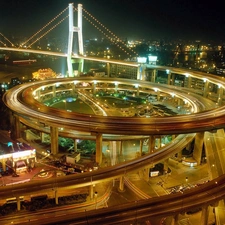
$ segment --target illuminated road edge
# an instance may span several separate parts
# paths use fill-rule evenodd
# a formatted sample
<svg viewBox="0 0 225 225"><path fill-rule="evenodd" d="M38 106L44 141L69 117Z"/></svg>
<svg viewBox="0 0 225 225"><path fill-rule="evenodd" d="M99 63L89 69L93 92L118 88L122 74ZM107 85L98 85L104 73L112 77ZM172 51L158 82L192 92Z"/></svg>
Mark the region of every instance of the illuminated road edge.
<svg viewBox="0 0 225 225"><path fill-rule="evenodd" d="M194 115L182 115L172 117L172 125L174 129L171 132L171 117L167 118L156 118L152 119L134 118L127 118L126 122L123 122L124 118L118 118L120 117L113 118L94 116L82 117L82 122L88 120L89 124L89 132L96 131L96 124L98 124L98 131L104 132L104 128L101 127L100 123L105 123L108 132L114 130L120 123L120 127L132 124L132 127L139 126L139 128L131 133L139 135L143 125L145 128L142 134L149 134L147 135L155 134L156 130L160 134L164 134L163 130L167 129L166 134L185 133L189 133L219 129L224 127L225 122L223 118L224 112L224 106L207 111L201 112ZM13 192L14 196L19 196L25 193L28 194L37 191L41 189L46 190L54 190L55 187L61 188L66 186L77 187L83 186L83 184L88 185L92 185L99 182L101 180L105 180L114 178L131 171L137 170L147 164L150 165L155 163L172 154L171 149L171 145L176 146L180 149L181 146L187 144L188 138L193 138L193 135L179 135L180 139L176 139L176 145L173 142L164 149L150 155L148 155L136 160L109 168L105 168L91 173L79 174L80 175L58 178L51 180L47 180L41 183L41 185L37 182L33 181L26 184L19 184L13 187L2 187L0 194L1 198L11 197ZM224 186L223 182L225 175L224 175L219 178L220 182L214 180L209 184L218 184L215 189L218 189L218 195L215 196L215 190L212 188L206 189L207 184L201 186L201 190L197 189L191 190L191 196L193 196L193 201L189 196L189 206L192 207L198 204L202 205L204 203L200 202L196 203L196 194L198 197L200 192L204 194L204 190L207 190L207 195L205 198L204 204L208 201L217 201L224 197L224 191L219 192L220 188L219 185ZM10 105L13 101L19 101L13 97L15 97L13 93L4 96L4 102L12 111L14 106ZM170 194L167 200L173 202L173 197L175 201L176 196ZM150 200L158 202L162 198L167 198L163 196ZM123 129L120 133L124 134L129 134L131 132ZM185 207L183 204L183 208L179 208L176 212L181 212ZM19 114L24 113L20 108L19 112L14 111ZM182 195L178 198L182 201L186 200L181 197ZM155 212L155 215L160 215L163 213ZM143 81L136 81L141 85ZM171 214L170 209L166 210ZM67 121L71 122L70 117ZM223 81L221 85L225 85ZM141 121L143 124L139 125ZM131 129L129 125L127 128ZM149 128L151 126L155 129ZM219 82L220 78L216 81ZM42 116L40 112L39 116ZM121 126L121 122L124 124Z"/></svg>

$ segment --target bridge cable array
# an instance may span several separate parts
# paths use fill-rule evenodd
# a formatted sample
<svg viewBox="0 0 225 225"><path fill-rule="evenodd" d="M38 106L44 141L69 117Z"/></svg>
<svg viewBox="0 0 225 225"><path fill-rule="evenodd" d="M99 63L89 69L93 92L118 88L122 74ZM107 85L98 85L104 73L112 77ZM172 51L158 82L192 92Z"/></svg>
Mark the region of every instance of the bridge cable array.
<svg viewBox="0 0 225 225"><path fill-rule="evenodd" d="M57 15L49 22L38 31L34 34L28 39L23 43L19 46L22 47L25 45L37 35L40 33L46 28L53 22L57 19L67 10L68 10L68 7L66 8L61 12ZM52 27L35 40L26 47L27 48L29 48L38 41L51 31L60 24L67 18L68 18L68 15L62 19Z"/></svg>
<svg viewBox="0 0 225 225"><path fill-rule="evenodd" d="M133 54L137 55L137 54L132 48L128 47L127 46L125 42L123 41L110 30L105 26L97 19L90 13L85 9L83 7L83 10L91 19L84 15L83 16L86 20L98 30L108 39L114 44L128 55L131 57L131 54L125 49L129 49ZM122 46L119 44L121 44L125 47L120 47ZM97 24L97 25L94 23L95 21ZM92 18L92 22L91 20ZM109 33L106 33L107 32Z"/></svg>
<svg viewBox="0 0 225 225"><path fill-rule="evenodd" d="M130 57L132 57L131 52L135 55L137 56L137 53L131 48L127 46L125 42L121 40L121 39L105 26L90 13L85 9L83 7L83 12L85 12L87 16L83 15L84 18L92 25L98 30L109 40ZM62 19L49 29L40 36L34 40L32 41L34 42L28 43L33 39L51 24L57 19L66 11L68 10L68 7L67 7L57 15L50 21L39 30L19 46L19 48L25 47L26 48L31 48L31 46L37 42L55 28L69 17L69 15L68 15ZM15 45L7 38L1 33L0 34L6 40L13 46ZM1 42L4 46L7 44L3 43L0 39L0 44ZM77 8L74 7L74 11L77 11ZM128 48L130 52L127 51ZM25 45L29 43L29 45Z"/></svg>
<svg viewBox="0 0 225 225"><path fill-rule="evenodd" d="M6 37L1 33L0 34L1 36L13 46L15 45ZM0 40L0 44L1 42L4 46L8 45Z"/></svg>

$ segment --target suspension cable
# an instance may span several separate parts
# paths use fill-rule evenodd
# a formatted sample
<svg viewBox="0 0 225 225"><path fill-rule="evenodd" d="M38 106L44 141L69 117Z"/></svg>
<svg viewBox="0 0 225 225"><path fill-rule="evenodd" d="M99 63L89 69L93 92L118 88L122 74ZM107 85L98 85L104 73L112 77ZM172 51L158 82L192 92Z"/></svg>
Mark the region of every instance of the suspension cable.
<svg viewBox="0 0 225 225"><path fill-rule="evenodd" d="M13 46L15 45L6 37L1 33L0 34L5 40L6 40ZM2 42L5 46L6 44L1 41L1 44Z"/></svg>
<svg viewBox="0 0 225 225"><path fill-rule="evenodd" d="M60 16L68 9L68 7L66 8L56 16L49 22L44 26L37 32L34 34L28 39L23 43L19 46L21 47L25 45L27 43L42 31L47 27L53 22ZM67 16L58 23L50 29L48 30L50 31L45 32L44 35L43 35L40 37L35 40L37 41L33 41L32 44L29 45L28 47L29 47L33 44L35 43L48 33L52 30L59 24L67 18L69 16Z"/></svg>
<svg viewBox="0 0 225 225"><path fill-rule="evenodd" d="M129 54L125 49L121 47L117 44L115 43L120 43L130 50L132 52L137 55L137 54L132 48L128 47L127 46L125 42L121 40L121 39L105 26L96 18L90 13L85 9L82 10L89 16L99 25L104 29L111 35L113 36L113 37L113 38L109 36L108 34L107 34L100 28L96 25L89 19L85 16L83 14L83 17L97 29L103 34L112 42L118 47L122 50L126 52L125 53ZM113 41L113 39L114 37L115 41Z"/></svg>

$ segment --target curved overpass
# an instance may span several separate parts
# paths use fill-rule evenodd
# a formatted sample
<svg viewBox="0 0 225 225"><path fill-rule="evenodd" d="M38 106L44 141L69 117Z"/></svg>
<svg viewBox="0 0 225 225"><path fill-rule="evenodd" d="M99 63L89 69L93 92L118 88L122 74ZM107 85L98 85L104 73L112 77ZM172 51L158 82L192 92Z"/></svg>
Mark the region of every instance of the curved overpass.
<svg viewBox="0 0 225 225"><path fill-rule="evenodd" d="M76 130L93 133L117 134L122 135L162 135L186 133L191 133L203 131L208 131L223 128L225 124L224 116L225 112L225 106L187 115L181 115L170 117L153 117L149 118L131 117L117 117L89 115L75 113L48 107L35 100L32 95L35 90L45 85L49 85L53 83L65 82L70 83L74 82L75 78L64 78L66 79L44 81L31 84L27 84L13 88L6 93L3 98L4 103L13 111L17 114L23 117L30 117L35 118L51 126L65 127L72 130L76 126ZM176 88L173 88L173 93L177 95L180 98L185 98L188 94L184 94L185 90ZM158 84L154 84L154 87L161 89L165 92L170 93L172 88L173 87L168 87ZM193 102L193 105L197 104L201 105L201 100L198 100L190 95L189 94L188 99ZM136 82L141 88L149 87L149 82L137 81ZM122 83L132 85L134 81L130 80L116 79ZM98 82L115 82L115 80L105 79L97 79ZM76 81L90 81L90 78L77 78Z"/></svg>
<svg viewBox="0 0 225 225"><path fill-rule="evenodd" d="M14 196L20 196L26 194L28 195L36 192L41 190L46 191L50 191L54 190L58 188L66 188L64 187L73 188L77 188L91 185L96 184L102 181L110 180L121 176L121 174L125 174L139 169L146 165L152 165L160 161L169 155L173 155L175 151L176 152L185 147L193 138L195 134L191 134L187 135L180 135L171 143L162 149L156 152L131 161L122 163L111 167L102 168L98 170L91 172L87 172L79 174L62 177L58 177L39 181L32 181L25 183L14 185L1 187L0 192L0 199L8 198Z"/></svg>
<svg viewBox="0 0 225 225"><path fill-rule="evenodd" d="M140 222L142 220L158 217L164 218L165 217L178 214L180 213L184 213L195 208L200 208L206 205L212 205L221 199L224 199L225 195L224 189L225 187L225 175L203 185L185 192L158 197L126 203L121 205L113 206L109 208L105 208L77 213L74 212L66 214L66 222L65 219L65 215L61 216L61 215L49 218L43 218L37 221L32 221L32 224L51 224L55 224L57 221L57 224L63 224L71 222L73 224L86 225L88 220L88 224L119 224L136 221ZM23 224L29 224L27 221Z"/></svg>
<svg viewBox="0 0 225 225"><path fill-rule="evenodd" d="M110 168L103 169L89 173L80 174L75 176L63 177L47 180L41 183L35 181L25 184L21 184L11 187L3 187L0 191L0 198L12 197L12 192L14 196L19 196L25 193L33 193L41 188L44 190L53 190L56 188L62 188L68 186L79 187L83 185L90 185L100 181L110 179L113 177L118 177L131 171L137 170L141 168L145 165L153 164L167 157L177 151L188 143L194 134L189 134L194 132L214 130L220 128L224 128L225 124L224 118L225 106L189 115L181 115L173 117L163 118L126 118L116 117L86 116L68 113L64 114L60 113L58 117L52 116L50 118L46 115L57 112L46 108L32 98L27 97L32 93L34 87L38 88L41 83L34 83L32 87L26 86L24 90L22 85L14 89L5 95L3 100L10 109L23 117L32 117L46 120L50 126L54 124L68 126L76 126L77 130L91 132L99 132L113 134L138 135L165 134L177 134L181 133L190 135L179 135L175 142L169 145L164 149L136 160L118 165ZM190 207L196 206L196 198L201 193L207 194L204 198L206 202L216 201L223 198L224 194L221 190L219 185L209 190L205 184L201 190L195 189L191 192L195 198L187 200ZM180 212L185 209L184 203L185 197L179 196L182 202L183 208L176 206L173 212L178 211ZM214 82L219 82L224 86L223 80L208 77ZM220 181L215 181L223 187L223 182L224 178L223 175ZM168 200L176 202L175 196L171 195ZM145 82L138 81L139 85L144 87ZM215 188L219 190L217 198L215 196ZM153 215L162 215L159 211ZM17 108L20 103L24 107ZM13 93L18 88L17 94ZM144 205L139 207L146 207L145 202ZM173 213L167 210L167 213ZM47 83L52 81L44 81ZM134 81L126 81L131 83ZM153 201L161 198L151 200ZM203 204L201 201L199 204Z"/></svg>

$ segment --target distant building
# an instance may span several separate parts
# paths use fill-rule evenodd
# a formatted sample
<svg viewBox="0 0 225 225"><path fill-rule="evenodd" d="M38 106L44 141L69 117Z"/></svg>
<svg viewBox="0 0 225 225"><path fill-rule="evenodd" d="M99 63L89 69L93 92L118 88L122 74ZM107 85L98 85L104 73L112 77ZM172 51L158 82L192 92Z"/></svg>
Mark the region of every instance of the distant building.
<svg viewBox="0 0 225 225"><path fill-rule="evenodd" d="M2 98L4 93L9 89L8 84L7 85L4 81L3 83L0 83L0 98Z"/></svg>
<svg viewBox="0 0 225 225"><path fill-rule="evenodd" d="M149 64L152 65L156 65L157 63L157 56L153 56L149 55L148 58Z"/></svg>
<svg viewBox="0 0 225 225"><path fill-rule="evenodd" d="M19 78L17 77L13 77L15 78L11 78L10 87L13 87L18 85L22 83L21 82Z"/></svg>
<svg viewBox="0 0 225 225"><path fill-rule="evenodd" d="M48 68L46 69L40 69L36 72L32 73L33 77L33 79L39 80L43 80L47 79L56 78L57 75L56 74L52 69Z"/></svg>
<svg viewBox="0 0 225 225"><path fill-rule="evenodd" d="M80 153L76 153L72 155L67 155L66 158L66 163L68 163L74 165L78 162L79 162L80 158Z"/></svg>
<svg viewBox="0 0 225 225"><path fill-rule="evenodd" d="M26 170L30 169L28 168L33 168L36 161L36 150L22 140L23 139L15 141L10 138L10 132L6 131L0 131L0 174L11 174Z"/></svg>
<svg viewBox="0 0 225 225"><path fill-rule="evenodd" d="M225 76L225 66L221 67L217 67L216 70L216 74L219 75Z"/></svg>

